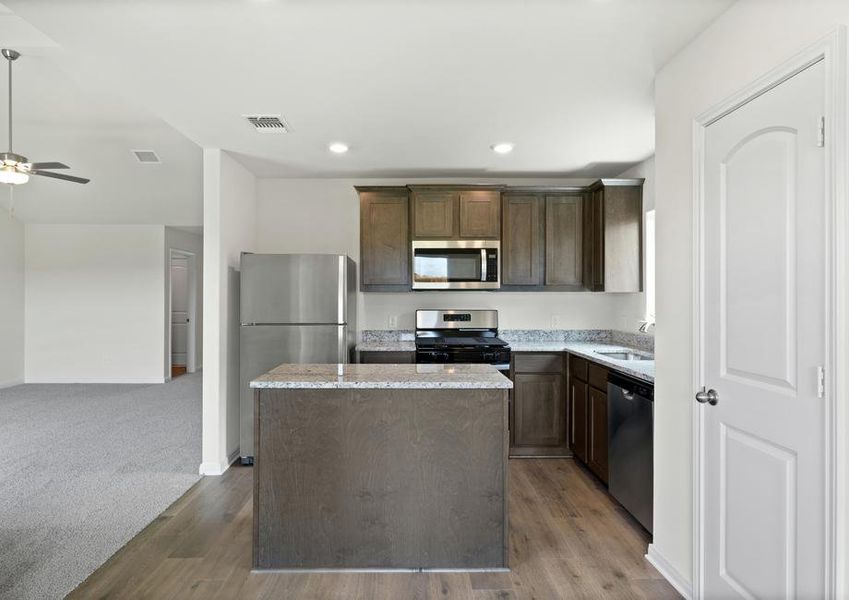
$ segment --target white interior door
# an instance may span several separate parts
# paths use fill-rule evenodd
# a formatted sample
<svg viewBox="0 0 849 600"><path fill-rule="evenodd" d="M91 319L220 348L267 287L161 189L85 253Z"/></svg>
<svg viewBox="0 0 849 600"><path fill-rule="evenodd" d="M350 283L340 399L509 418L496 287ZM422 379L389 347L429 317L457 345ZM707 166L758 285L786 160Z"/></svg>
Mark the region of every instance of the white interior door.
<svg viewBox="0 0 849 600"><path fill-rule="evenodd" d="M823 598L825 594L825 404L818 391L819 373L826 356L826 237L825 154L818 140L820 116L825 114L825 66L820 61L705 128L704 176L703 371L705 385L717 391L717 405L699 404L702 415L702 581L704 598Z"/></svg>
<svg viewBox="0 0 849 600"><path fill-rule="evenodd" d="M182 257L173 257L171 264L171 365L187 366L189 303L189 283L187 258Z"/></svg>

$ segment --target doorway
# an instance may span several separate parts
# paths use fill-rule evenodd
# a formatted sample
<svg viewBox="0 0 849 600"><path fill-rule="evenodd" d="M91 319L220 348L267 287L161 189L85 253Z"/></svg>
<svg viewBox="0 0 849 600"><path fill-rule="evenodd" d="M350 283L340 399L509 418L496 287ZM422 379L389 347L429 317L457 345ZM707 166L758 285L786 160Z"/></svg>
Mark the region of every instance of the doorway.
<svg viewBox="0 0 849 600"><path fill-rule="evenodd" d="M839 474L835 424L840 420L842 340L836 324L842 321L842 291L839 271L842 212L836 210L843 173L836 158L842 145L837 124L843 117L840 86L835 86L837 35L821 42L697 120L694 231L696 260L694 352L697 364L694 406L694 597L752 598L835 597L838 564L835 524Z"/></svg>
<svg viewBox="0 0 849 600"><path fill-rule="evenodd" d="M169 335L169 361L171 378L196 371L196 339L197 285L196 258L194 254L186 251L169 249L169 316L170 320Z"/></svg>

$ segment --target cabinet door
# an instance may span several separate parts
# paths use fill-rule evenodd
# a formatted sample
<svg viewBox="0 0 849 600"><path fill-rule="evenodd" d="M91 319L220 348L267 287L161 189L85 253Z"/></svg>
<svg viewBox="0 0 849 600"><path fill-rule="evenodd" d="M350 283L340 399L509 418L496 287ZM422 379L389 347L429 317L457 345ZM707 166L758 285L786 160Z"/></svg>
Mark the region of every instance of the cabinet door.
<svg viewBox="0 0 849 600"><path fill-rule="evenodd" d="M584 202L582 240L583 286L592 291L604 291L604 190L600 188L586 194Z"/></svg>
<svg viewBox="0 0 849 600"><path fill-rule="evenodd" d="M503 231L502 236L502 285L537 286L542 284L543 259L542 252L543 229L542 212L542 198L530 195L505 195L502 201Z"/></svg>
<svg viewBox="0 0 849 600"><path fill-rule="evenodd" d="M492 190L478 190L460 192L460 237L468 239L496 239L500 238L501 220L500 192Z"/></svg>
<svg viewBox="0 0 849 600"><path fill-rule="evenodd" d="M413 237L430 239L437 238L456 238L457 201L458 195L456 191L436 190L416 190L413 194L412 202L413 222Z"/></svg>
<svg viewBox="0 0 849 600"><path fill-rule="evenodd" d="M562 448L566 446L566 403L563 374L555 373L516 373L514 383L514 406L515 428L514 440L516 446L532 446L538 448Z"/></svg>
<svg viewBox="0 0 849 600"><path fill-rule="evenodd" d="M588 450L587 445L588 433L587 428L588 406L588 387L586 383L571 377L570 385L571 389L570 394L571 417L570 446L574 456L586 464L588 458Z"/></svg>
<svg viewBox="0 0 849 600"><path fill-rule="evenodd" d="M607 394L593 387L588 387L589 409L588 423L589 431L588 445L589 455L587 463L590 468L603 482L607 483L608 479L608 417Z"/></svg>
<svg viewBox="0 0 849 600"><path fill-rule="evenodd" d="M583 227L582 212L582 196L548 196L545 200L545 285L554 286L581 286L583 279L583 264L582 231Z"/></svg>
<svg viewBox="0 0 849 600"><path fill-rule="evenodd" d="M405 291L411 288L410 268L409 213L408 193L402 191L388 192L360 192L361 204L361 290L366 291Z"/></svg>
<svg viewBox="0 0 849 600"><path fill-rule="evenodd" d="M641 186L609 186L604 188L604 240L603 253L604 275L603 286L605 291L614 292L637 292L642 291L643 218Z"/></svg>

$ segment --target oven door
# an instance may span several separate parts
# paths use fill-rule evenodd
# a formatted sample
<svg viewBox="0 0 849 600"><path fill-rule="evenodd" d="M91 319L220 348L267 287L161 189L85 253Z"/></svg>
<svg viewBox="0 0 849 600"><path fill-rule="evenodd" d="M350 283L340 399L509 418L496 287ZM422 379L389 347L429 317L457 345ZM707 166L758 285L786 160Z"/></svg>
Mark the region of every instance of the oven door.
<svg viewBox="0 0 849 600"><path fill-rule="evenodd" d="M496 289L500 287L500 243L496 241L440 241L412 241L412 288L425 290L442 289Z"/></svg>

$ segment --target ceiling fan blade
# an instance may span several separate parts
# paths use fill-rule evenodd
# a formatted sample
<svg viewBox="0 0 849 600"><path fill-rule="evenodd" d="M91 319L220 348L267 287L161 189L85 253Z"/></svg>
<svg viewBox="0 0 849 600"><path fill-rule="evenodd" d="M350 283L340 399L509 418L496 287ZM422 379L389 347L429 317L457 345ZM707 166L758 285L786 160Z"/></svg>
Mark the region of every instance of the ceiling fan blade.
<svg viewBox="0 0 849 600"><path fill-rule="evenodd" d="M70 167L60 162L41 162L37 163L31 163L30 168L35 170L46 169L69 169Z"/></svg>
<svg viewBox="0 0 849 600"><path fill-rule="evenodd" d="M62 174L50 172L51 171L41 171L31 170L28 174L42 176L84 184L88 183L90 180L85 178Z"/></svg>

